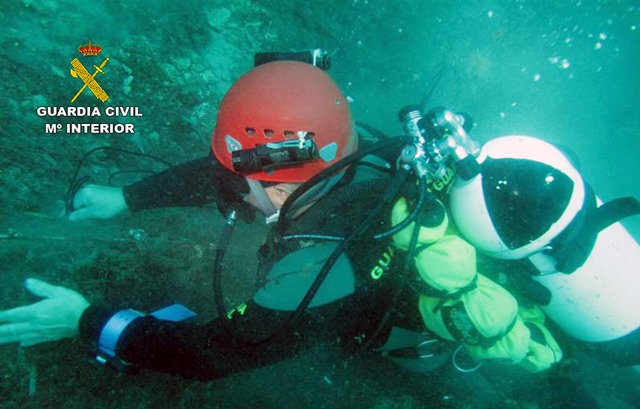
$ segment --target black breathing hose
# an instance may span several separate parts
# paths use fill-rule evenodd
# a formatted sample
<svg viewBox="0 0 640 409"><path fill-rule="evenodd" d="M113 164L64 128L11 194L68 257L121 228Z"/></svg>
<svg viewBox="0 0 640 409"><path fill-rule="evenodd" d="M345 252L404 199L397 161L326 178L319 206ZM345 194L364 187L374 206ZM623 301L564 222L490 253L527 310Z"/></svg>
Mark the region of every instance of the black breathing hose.
<svg viewBox="0 0 640 409"><path fill-rule="evenodd" d="M371 211L367 217L359 227L343 241L339 243L327 260L324 264L318 275L302 300L296 309L289 317L282 326L280 331L285 332L297 321L313 299L333 266L339 257L350 244L366 232L384 206L390 204L400 188L404 183L409 174L404 168L400 168L393 178L386 193L376 207Z"/></svg>
<svg viewBox="0 0 640 409"><path fill-rule="evenodd" d="M250 340L242 337L234 331L229 324L230 318L226 316L221 285L222 263L234 224L228 221L222 236L219 241L214 260L213 279L214 294L216 309L226 331L237 341L245 344L254 345L264 344L286 334L300 318L317 293L332 267L348 246L366 232L384 206L390 204L410 173L402 167L394 176L386 193L373 211L369 213L367 217L354 233L349 235L344 241L340 242L328 258L304 297L296 308L283 323L280 327L262 339Z"/></svg>
<svg viewBox="0 0 640 409"><path fill-rule="evenodd" d="M418 239L421 226L416 216L415 223L413 227L409 245L407 249L404 268L404 271L408 271L410 268L410 263L412 262ZM424 197L426 194L426 183L424 178L420 178L420 199L414 210L416 215L420 212L422 207L424 204ZM404 221L410 220L411 216L410 214Z"/></svg>
<svg viewBox="0 0 640 409"><path fill-rule="evenodd" d="M214 260L213 283L216 308L226 331L239 342L252 345L267 343L288 333L307 308L338 259L351 243L361 237L369 228L383 208L391 203L411 172L402 166L394 175L383 197L358 228L341 242L337 246L328 258L307 292L296 308L283 323L280 327L262 339L250 340L240 336L232 329L226 316L221 285L222 263L233 227L229 222L219 241ZM375 153L381 150L399 146L405 140L391 140L375 146L355 153L331 166L312 178L296 190L285 203L280 213L279 226L283 231L286 227L286 213L294 202L306 192L318 183L330 177L339 170L356 162L365 156ZM421 179L420 192L420 197L410 216L401 223L406 226L419 212L420 208L424 202L425 189L425 182ZM417 241L417 230L414 230L415 240L412 236L412 242ZM420 229L417 222L415 229Z"/></svg>
<svg viewBox="0 0 640 409"><path fill-rule="evenodd" d="M358 151L346 157L322 171L297 188L285 202L280 211L279 220L276 226L277 231L284 232L288 226L289 221L288 213L294 203L304 194L317 184L332 176L339 171L348 166L358 161L364 157L381 151L387 149L399 149L406 144L409 138L391 138L381 143L360 151Z"/></svg>
<svg viewBox="0 0 640 409"><path fill-rule="evenodd" d="M237 338L234 333L226 316L226 310L224 305L224 301L222 289L222 262L235 227L236 217L236 211L234 210L228 214L226 222L217 244L214 258L213 273L213 286L215 306L224 328L229 334Z"/></svg>

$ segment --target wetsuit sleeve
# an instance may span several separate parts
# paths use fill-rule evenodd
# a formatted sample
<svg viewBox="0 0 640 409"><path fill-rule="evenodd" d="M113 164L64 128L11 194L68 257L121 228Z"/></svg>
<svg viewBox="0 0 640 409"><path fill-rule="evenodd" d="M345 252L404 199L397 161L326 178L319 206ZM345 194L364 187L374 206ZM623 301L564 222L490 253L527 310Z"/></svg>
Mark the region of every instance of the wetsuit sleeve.
<svg viewBox="0 0 640 409"><path fill-rule="evenodd" d="M355 321L369 321L371 316L361 313L353 295L353 270L347 256L342 256L330 271L328 277L311 304L295 325L295 336L290 331L266 342L259 342L271 337L279 330L305 294L335 245L331 244L307 248L293 252L274 265L267 276L268 282L256 295L253 300L234 311L227 323L231 328L232 335L220 318L201 324L194 323L193 319L180 322L172 322L161 320L149 315L136 319L127 326L117 340L116 353L118 357L139 367L201 380L214 379L287 359L314 345L327 342L337 342L358 325ZM83 314L80 324L80 335L87 341L95 343L106 323L118 311L104 306L92 305Z"/></svg>
<svg viewBox="0 0 640 409"><path fill-rule="evenodd" d="M125 329L118 342L116 351L119 358L136 366L192 379L207 380L220 378L228 375L277 362L291 357L313 345L328 339L327 330L317 331L319 321L324 321L324 317L334 315L336 306L327 306L314 309L304 315L296 331L298 335L268 342L255 342L267 337L282 325L289 313L264 308L250 301L241 312L237 312L229 322L235 335L229 334L219 318L202 325L188 322L171 322L157 319L151 316L145 316L134 321ZM81 335L86 341L95 342L107 320L117 311L103 306L93 305L83 314L80 327Z"/></svg>
<svg viewBox="0 0 640 409"><path fill-rule="evenodd" d="M217 173L216 164L212 156L194 160L172 167L167 170L125 187L123 191L125 199L129 208L134 211L145 209L163 207L198 205L210 202L216 198L216 179Z"/></svg>

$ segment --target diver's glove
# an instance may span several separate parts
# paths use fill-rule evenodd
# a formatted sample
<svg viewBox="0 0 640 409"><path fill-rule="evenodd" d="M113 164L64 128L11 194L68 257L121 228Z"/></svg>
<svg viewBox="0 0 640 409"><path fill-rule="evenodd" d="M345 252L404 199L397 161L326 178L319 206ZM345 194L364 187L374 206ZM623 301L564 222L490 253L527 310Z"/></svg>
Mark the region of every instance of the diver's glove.
<svg viewBox="0 0 640 409"><path fill-rule="evenodd" d="M80 294L64 287L55 286L36 279L27 279L25 283L26 288L34 295L45 298L37 303L8 310L0 311L0 344L17 342L22 346L28 346L76 336L78 332L80 318L85 310L89 306L89 302Z"/></svg>
<svg viewBox="0 0 640 409"><path fill-rule="evenodd" d="M109 219L127 211L128 207L124 197L122 188L95 185L89 184L79 190L73 199L73 210L69 215L69 220L73 221L87 219Z"/></svg>

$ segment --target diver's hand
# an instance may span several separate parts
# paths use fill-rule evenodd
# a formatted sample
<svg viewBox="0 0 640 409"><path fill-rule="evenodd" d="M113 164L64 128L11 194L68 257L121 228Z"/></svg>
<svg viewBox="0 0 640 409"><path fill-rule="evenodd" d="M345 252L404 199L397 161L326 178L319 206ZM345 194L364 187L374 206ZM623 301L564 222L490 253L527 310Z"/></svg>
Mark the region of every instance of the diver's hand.
<svg viewBox="0 0 640 409"><path fill-rule="evenodd" d="M114 217L128 210L128 207L124 197L122 188L102 186L90 184L78 191L73 200L73 206L75 210L69 214L69 220L73 221L87 219L106 219Z"/></svg>
<svg viewBox="0 0 640 409"><path fill-rule="evenodd" d="M30 292L45 299L37 303L8 310L0 311L0 344L18 342L22 346L31 346L39 343L74 337L78 334L79 321L82 314L89 305L88 301L80 294L64 287L55 286L36 279L26 279L25 286Z"/></svg>

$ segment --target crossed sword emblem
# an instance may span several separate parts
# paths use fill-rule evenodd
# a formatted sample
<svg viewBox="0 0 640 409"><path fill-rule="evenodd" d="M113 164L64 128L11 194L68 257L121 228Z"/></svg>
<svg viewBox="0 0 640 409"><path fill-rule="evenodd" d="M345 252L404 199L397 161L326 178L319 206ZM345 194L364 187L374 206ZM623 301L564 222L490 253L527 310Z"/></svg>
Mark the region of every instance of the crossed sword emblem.
<svg viewBox="0 0 640 409"><path fill-rule="evenodd" d="M96 97L104 103L109 97L97 82L94 77L99 73L104 74L103 68L109 60L109 58L107 58L98 66L94 64L95 72L91 75L79 60L76 58L70 62L74 69L70 69L70 73L74 78L80 77L84 83L81 89L76 94L71 101L73 103L86 87L88 87Z"/></svg>

